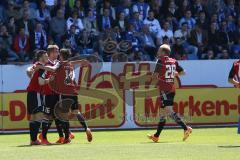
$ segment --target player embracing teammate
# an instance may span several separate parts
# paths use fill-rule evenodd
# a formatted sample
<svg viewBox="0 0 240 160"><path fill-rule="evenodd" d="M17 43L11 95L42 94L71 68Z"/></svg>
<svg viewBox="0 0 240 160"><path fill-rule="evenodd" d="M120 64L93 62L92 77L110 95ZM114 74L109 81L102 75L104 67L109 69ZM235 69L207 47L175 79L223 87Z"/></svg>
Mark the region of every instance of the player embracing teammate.
<svg viewBox="0 0 240 160"><path fill-rule="evenodd" d="M160 95L162 104L161 105L162 110L163 108L163 112L164 113L160 114L160 119L156 133L151 135L148 135L148 138L155 142L158 142L159 138L160 135L166 123L166 120L167 116L168 116L173 119L176 123L184 129L184 134L183 141L185 141L189 136L192 132L192 128L186 125L177 113L173 111L173 106L175 94L174 78L178 75L184 75L185 73L183 69L178 63L175 59L169 57L171 52L170 46L165 44L161 46L160 47L157 54L158 54L158 58L156 66L153 74L153 78L159 80Z"/></svg>
<svg viewBox="0 0 240 160"><path fill-rule="evenodd" d="M43 85L49 83L50 79L45 79L44 74L44 70L35 70L36 65L40 66L38 65L44 66L48 61L48 56L46 51L41 50L36 53L36 57L37 61L34 65L35 66L27 68L27 73L30 79L30 82L27 88L27 107L28 113L30 116L29 125L30 133L31 145L37 145L41 144L37 139L38 132L43 120L47 117L45 115L42 110L45 110L43 91Z"/></svg>
<svg viewBox="0 0 240 160"><path fill-rule="evenodd" d="M62 97L66 98L60 93L55 92L49 85L50 80L53 80L57 73L56 71L60 68L64 58L69 58L71 53L67 50L67 54L62 53L60 56L61 62L58 60L59 54L59 50L58 46L54 45L49 45L47 51L41 51L45 53L45 59L39 58L41 61L34 64L33 67L28 68L27 72L31 80L28 89L28 95L27 99L31 102L28 103L29 113L31 117L29 125L30 128L31 142L32 145L37 144L42 144L46 145L51 144L47 138L48 129L49 130L54 119L55 123L59 137L56 143L70 143L74 136L69 129L69 121L60 119L54 115L54 110L57 104L62 101ZM92 137L91 130L87 126L84 118L78 110L78 103L77 96L70 96L70 98L74 99L74 104L70 107L75 112L78 119L83 126L86 132L87 136L89 142L92 141ZM42 124L42 132L39 136L40 142L37 140L37 136L39 129ZM37 89L30 88L32 83L36 83ZM41 108L36 110L38 111L33 112L30 108ZM38 116L36 119L35 116L36 112ZM35 92L31 94L32 89ZM71 74L75 74L74 73L73 69ZM32 94L37 98L34 98L33 98ZM35 80L38 78L39 82ZM40 96L40 101L38 98Z"/></svg>

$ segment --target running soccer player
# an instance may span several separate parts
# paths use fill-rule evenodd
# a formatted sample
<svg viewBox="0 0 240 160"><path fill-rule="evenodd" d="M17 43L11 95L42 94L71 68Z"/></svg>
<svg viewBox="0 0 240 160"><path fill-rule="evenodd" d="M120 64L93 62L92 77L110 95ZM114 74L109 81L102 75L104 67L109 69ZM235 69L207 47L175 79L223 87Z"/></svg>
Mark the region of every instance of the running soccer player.
<svg viewBox="0 0 240 160"><path fill-rule="evenodd" d="M233 84L235 86L233 87L240 88L240 60L238 60L234 62L230 71L228 78L229 83Z"/></svg>
<svg viewBox="0 0 240 160"><path fill-rule="evenodd" d="M159 138L160 135L166 123L166 116L167 116L171 117L174 121L184 129L184 134L183 141L185 141L189 136L192 132L192 128L187 126L176 112L173 111L173 105L174 101L175 93L174 79L176 75L184 75L185 73L183 69L178 63L175 59L169 57L170 55L171 50L169 45L163 44L165 45L160 46L159 50L158 51L158 60L153 74L153 78L155 78L159 80L160 95L162 100L161 107L163 109L163 113L164 114L160 115L160 119L156 133L151 135L148 135L148 138L155 142L158 142Z"/></svg>
<svg viewBox="0 0 240 160"><path fill-rule="evenodd" d="M41 123L44 118L44 115L42 111L44 110L44 105L42 92L44 84L49 83L50 79L44 79L43 76L44 70L40 70L34 71L34 67L34 66L39 65L43 66L47 63L48 59L48 55L47 55L46 51L41 50L37 52L37 61L32 68L30 66L27 70L27 74L30 78L30 82L27 88L27 107L28 113L30 116L29 126L30 132L30 138L31 140L30 145L38 145L42 144L37 140L37 134L38 134Z"/></svg>
<svg viewBox="0 0 240 160"><path fill-rule="evenodd" d="M76 85L74 77L74 72L73 65L81 63L81 65L89 64L88 63L88 62L84 60L74 61L69 62L67 61L70 57L71 55L71 51L68 49L61 49L60 52L60 62L59 62L54 66L39 66L39 69L43 69L47 71L55 72L57 74L65 75L64 83L66 83L70 86ZM86 123L85 119L79 111L78 106L78 96L76 95L65 95L60 93L60 100L62 100L71 99L73 102L71 106L71 111L77 118L80 123L83 127L85 131L87 136L87 139L90 143L92 140L92 135L91 131L88 127ZM69 121L65 121L67 120L63 121L62 120L62 124L65 136L64 141L60 143L69 143L71 142L71 138L69 135L70 131L69 130ZM63 73L61 73L61 70L63 70Z"/></svg>

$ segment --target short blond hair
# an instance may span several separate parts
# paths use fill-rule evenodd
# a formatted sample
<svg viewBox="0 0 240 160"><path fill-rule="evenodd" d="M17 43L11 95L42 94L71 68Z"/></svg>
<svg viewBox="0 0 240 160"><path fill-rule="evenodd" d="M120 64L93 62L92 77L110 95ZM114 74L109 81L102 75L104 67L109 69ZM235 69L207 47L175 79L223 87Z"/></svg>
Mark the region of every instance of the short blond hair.
<svg viewBox="0 0 240 160"><path fill-rule="evenodd" d="M50 54L50 51L51 53L54 49L58 49L60 48L56 45L48 45L47 49L47 53Z"/></svg>
<svg viewBox="0 0 240 160"><path fill-rule="evenodd" d="M158 52L158 54L162 54L163 51L164 53L170 55L171 51L171 49L170 45L164 44L160 46Z"/></svg>

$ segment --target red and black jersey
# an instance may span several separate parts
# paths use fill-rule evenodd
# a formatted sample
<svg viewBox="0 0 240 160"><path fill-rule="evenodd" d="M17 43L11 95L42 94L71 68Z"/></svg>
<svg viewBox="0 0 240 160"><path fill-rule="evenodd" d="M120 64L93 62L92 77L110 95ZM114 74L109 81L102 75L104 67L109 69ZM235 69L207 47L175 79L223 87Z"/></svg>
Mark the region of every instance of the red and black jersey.
<svg viewBox="0 0 240 160"><path fill-rule="evenodd" d="M43 94L46 95L51 95L56 93L51 89L52 88L48 85L50 84L45 84L43 87ZM55 73L47 71L45 71L44 74L44 78L47 79L51 77L51 76L55 74ZM55 66L55 65L58 61L53 62L49 60L48 59L48 64L47 62L45 66Z"/></svg>
<svg viewBox="0 0 240 160"><path fill-rule="evenodd" d="M234 62L229 74L229 78L234 79L239 82L240 82L240 60Z"/></svg>
<svg viewBox="0 0 240 160"><path fill-rule="evenodd" d="M178 62L174 59L167 56L166 56L159 58L156 65L154 72L159 74L159 86L161 90L172 92L175 92L174 80L175 76L175 72L182 72L183 70L184 69L180 66L179 66Z"/></svg>
<svg viewBox="0 0 240 160"><path fill-rule="evenodd" d="M39 70L34 72L29 84L27 88L27 90L28 92L33 91L40 93L42 93L43 89L43 86L40 85L38 79L39 77L44 78L43 76L44 72L44 70L40 70L42 69ZM36 62L33 67L36 65L43 65L39 62Z"/></svg>
<svg viewBox="0 0 240 160"><path fill-rule="evenodd" d="M77 95L77 85L74 78L75 78L74 69L72 65L68 62L60 62L56 64L57 69L55 73L55 77L53 81L51 82L50 83L51 88L53 88L56 93L64 95Z"/></svg>

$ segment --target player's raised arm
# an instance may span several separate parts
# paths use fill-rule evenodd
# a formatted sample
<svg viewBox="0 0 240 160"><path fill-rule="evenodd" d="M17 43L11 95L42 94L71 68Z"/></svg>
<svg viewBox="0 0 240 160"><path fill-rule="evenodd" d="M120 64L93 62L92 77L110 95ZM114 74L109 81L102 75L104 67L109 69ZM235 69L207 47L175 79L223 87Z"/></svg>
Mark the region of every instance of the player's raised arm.
<svg viewBox="0 0 240 160"><path fill-rule="evenodd" d="M228 80L229 83L234 85L235 87L240 88L240 82L235 80L234 78L235 74L234 67L235 69L234 65L234 63L229 73Z"/></svg>

